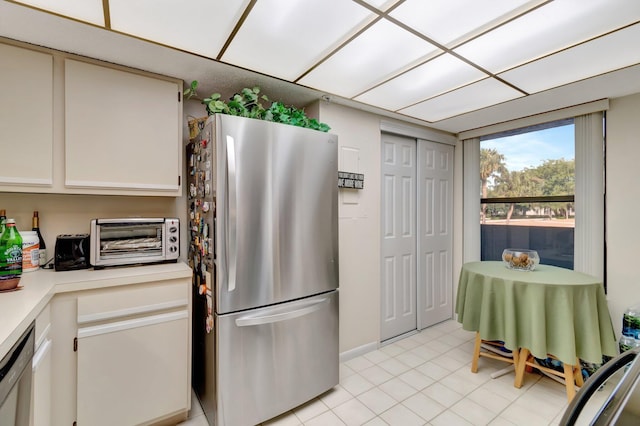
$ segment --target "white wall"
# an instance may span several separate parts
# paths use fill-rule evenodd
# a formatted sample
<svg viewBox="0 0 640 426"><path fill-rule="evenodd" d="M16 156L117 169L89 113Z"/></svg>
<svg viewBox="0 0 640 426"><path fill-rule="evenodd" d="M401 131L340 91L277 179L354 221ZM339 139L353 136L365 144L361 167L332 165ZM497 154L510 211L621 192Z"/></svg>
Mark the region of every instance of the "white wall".
<svg viewBox="0 0 640 426"><path fill-rule="evenodd" d="M366 345L376 345L379 341L380 309L380 147L381 140L380 120L378 116L322 101L319 110L319 120L331 126L330 132L339 136L339 170L364 174L364 190L340 189L339 200L340 317L340 352L353 350Z"/></svg>
<svg viewBox="0 0 640 426"><path fill-rule="evenodd" d="M33 211L38 209L40 218L40 227L47 246L48 258L53 257L56 236L60 234L89 233L90 220L95 218L114 217L159 217L172 216L176 214L175 199L170 197L141 197L107 196L72 195L15 193L0 193L0 208L7 209L7 217L16 219L18 230L30 230Z"/></svg>
<svg viewBox="0 0 640 426"><path fill-rule="evenodd" d="M630 96L611 100L606 123L607 128L606 169L606 226L607 266L606 270L609 307L615 332L619 337L621 330L622 314L627 307L640 303L640 263L637 258L640 253L640 228L635 223L636 215L640 210L640 178L639 174L640 152L640 93Z"/></svg>

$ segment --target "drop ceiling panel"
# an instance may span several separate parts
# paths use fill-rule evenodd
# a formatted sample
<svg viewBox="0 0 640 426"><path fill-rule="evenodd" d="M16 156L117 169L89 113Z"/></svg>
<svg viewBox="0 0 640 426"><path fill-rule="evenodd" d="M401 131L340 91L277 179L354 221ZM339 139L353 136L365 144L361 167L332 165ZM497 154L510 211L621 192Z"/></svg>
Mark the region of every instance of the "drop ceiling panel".
<svg viewBox="0 0 640 426"><path fill-rule="evenodd" d="M291 81L295 80L323 57L373 20L376 15L364 7L352 1L338 0L306 0L302 3L297 1L260 0L255 5L242 26L221 59L225 62Z"/></svg>
<svg viewBox="0 0 640 426"><path fill-rule="evenodd" d="M390 16L417 30L431 39L445 46L472 33L485 26L487 22L498 20L525 5L531 6L541 1L513 0L496 0L488 1L466 0L408 0L390 12Z"/></svg>
<svg viewBox="0 0 640 426"><path fill-rule="evenodd" d="M415 118L423 119L430 122L434 122L451 117L517 98L523 96L522 93L492 78L488 78L483 80L401 110L399 112Z"/></svg>
<svg viewBox="0 0 640 426"><path fill-rule="evenodd" d="M48 0L17 0L17 2L29 5L48 11L89 23L102 26L104 25L104 21L103 0L58 0L54 1Z"/></svg>
<svg viewBox="0 0 640 426"><path fill-rule="evenodd" d="M539 60L503 73L500 77L530 93L537 92L573 82L621 68L640 63L640 49L638 49L638 40L640 40L640 23L630 27Z"/></svg>
<svg viewBox="0 0 640 426"><path fill-rule="evenodd" d="M392 23L386 20L380 20L308 74L297 82L302 84L345 97L352 97L396 74L401 70L407 68L430 55L441 51L433 45Z"/></svg>
<svg viewBox="0 0 640 426"><path fill-rule="evenodd" d="M166 0L159 2L155 0L109 0L111 24L111 29L212 58L216 58L248 3L248 0L228 0L221 4L207 0L190 0L187 8L183 0Z"/></svg>
<svg viewBox="0 0 640 426"><path fill-rule="evenodd" d="M391 110L396 110L435 96L457 87L462 86L486 77L484 73L449 54L445 54L434 59L355 98L355 100L382 107Z"/></svg>
<svg viewBox="0 0 640 426"><path fill-rule="evenodd" d="M571 46L637 21L640 17L640 1L618 0L563 0L551 2L527 14L457 48L455 52L492 72L497 73Z"/></svg>

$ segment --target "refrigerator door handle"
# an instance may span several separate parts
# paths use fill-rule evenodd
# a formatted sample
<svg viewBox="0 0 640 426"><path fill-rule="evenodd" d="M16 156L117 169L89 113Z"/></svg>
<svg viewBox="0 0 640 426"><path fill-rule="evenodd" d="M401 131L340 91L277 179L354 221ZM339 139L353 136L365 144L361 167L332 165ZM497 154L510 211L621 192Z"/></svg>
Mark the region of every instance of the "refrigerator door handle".
<svg viewBox="0 0 640 426"><path fill-rule="evenodd" d="M228 189L227 217L228 223L228 251L226 257L227 261L228 281L228 292L234 291L236 287L237 240L237 227L236 221L237 217L236 192L236 165L235 142L233 137L226 135L227 147L226 151L227 155L227 161L228 179L227 178Z"/></svg>
<svg viewBox="0 0 640 426"><path fill-rule="evenodd" d="M324 298L300 309L269 315L253 317L252 316L235 319L236 326L240 327L261 325L274 323L288 320L306 315L319 310L329 301L329 298Z"/></svg>

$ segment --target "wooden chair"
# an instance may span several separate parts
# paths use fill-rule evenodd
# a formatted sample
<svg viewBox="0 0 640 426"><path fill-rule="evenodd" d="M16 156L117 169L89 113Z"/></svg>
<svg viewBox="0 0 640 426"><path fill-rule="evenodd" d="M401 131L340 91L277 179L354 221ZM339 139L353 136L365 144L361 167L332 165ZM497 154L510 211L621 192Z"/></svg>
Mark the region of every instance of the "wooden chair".
<svg viewBox="0 0 640 426"><path fill-rule="evenodd" d="M576 359L576 365L570 365L563 363L564 370L563 372L540 365L534 361L534 357L527 348L521 348L519 356L519 363L517 363L516 376L514 386L518 388L522 386L526 367L531 367L537 369L564 379L568 401L571 402L576 393L575 386L581 387L584 383L581 371L579 359ZM553 355L547 355L550 357L556 359Z"/></svg>
<svg viewBox="0 0 640 426"><path fill-rule="evenodd" d="M514 368L518 365L518 351L512 351L512 357L499 355L498 353L487 350L488 347L493 346L497 348L502 346L493 341L482 340L478 331L476 334L474 345L474 350L471 368L471 372L476 373L478 369L478 362L480 357L486 357L513 364ZM507 373L510 369L504 369L492 374L491 377L495 378Z"/></svg>

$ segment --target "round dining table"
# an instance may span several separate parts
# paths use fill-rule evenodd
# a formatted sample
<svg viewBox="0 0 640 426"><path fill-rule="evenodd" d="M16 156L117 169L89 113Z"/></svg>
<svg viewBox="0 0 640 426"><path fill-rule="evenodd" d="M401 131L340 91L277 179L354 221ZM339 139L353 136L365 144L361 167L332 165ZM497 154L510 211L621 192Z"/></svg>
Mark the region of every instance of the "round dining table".
<svg viewBox="0 0 640 426"><path fill-rule="evenodd" d="M464 330L478 332L482 340L502 340L505 347L513 351L526 349L526 353L542 359L552 356L568 365L578 365L578 359L597 364L602 363L603 355L616 356L618 351L616 340L602 282L596 277L564 268L540 264L532 271L509 270L502 261L480 261L466 263L462 266L456 298L456 312ZM516 386L520 387L523 378L516 375ZM520 359L521 364L526 361L527 355Z"/></svg>

